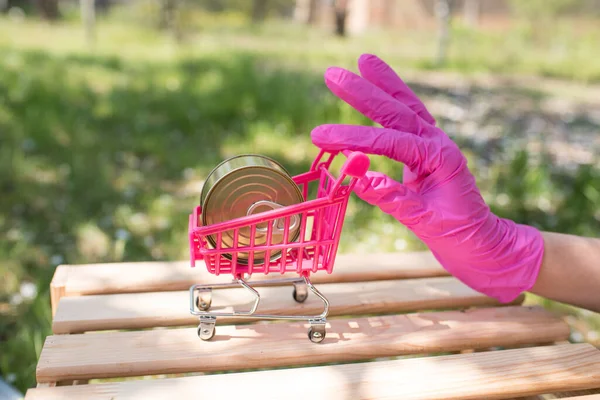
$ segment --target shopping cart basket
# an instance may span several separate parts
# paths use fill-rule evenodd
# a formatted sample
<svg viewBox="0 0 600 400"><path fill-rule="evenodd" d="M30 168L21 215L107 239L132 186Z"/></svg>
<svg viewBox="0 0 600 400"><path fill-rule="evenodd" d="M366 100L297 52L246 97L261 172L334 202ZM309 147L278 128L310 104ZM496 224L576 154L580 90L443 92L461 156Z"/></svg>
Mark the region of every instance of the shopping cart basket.
<svg viewBox="0 0 600 400"><path fill-rule="evenodd" d="M307 320L310 325L308 336L312 342L319 343L325 338L326 318L329 312L329 302L310 281L310 274L320 271L332 274L349 197L357 180L364 176L369 167L369 158L361 152L341 151L347 157L336 179L329 170L333 159L341 152L328 152L321 150L308 172L292 177L294 182L302 192L303 201L289 206L272 205L272 210L249 215L203 227L201 221L202 206L197 206L189 217L189 241L191 266L195 266L197 260L204 260L209 273L216 275L230 274L234 277L231 283L195 285L190 287L190 313L199 317L198 336L203 340L209 340L214 336L217 317L237 317L267 319L284 319ZM252 282L254 286L278 285L291 282L294 286L293 297L298 302L304 302L308 296L308 289L324 302L324 311L319 315L306 316L296 315L271 315L255 314L260 301L260 294L246 281L254 274L285 274L292 273L297 277L289 279L278 278ZM240 286L248 290L254 297L253 307L248 311L216 312L210 311L213 289ZM242 229L250 233L250 245L239 245L238 238ZM257 231L266 232L266 243L255 244L253 238ZM222 235L230 235L233 239L231 246L222 246ZM276 244L271 244L274 231L282 234L283 240ZM309 184L317 185L316 195L309 199ZM287 234L293 226L297 231L299 223L299 234L292 238ZM254 260L258 251L265 255L258 263ZM241 263L241 253L247 257Z"/></svg>

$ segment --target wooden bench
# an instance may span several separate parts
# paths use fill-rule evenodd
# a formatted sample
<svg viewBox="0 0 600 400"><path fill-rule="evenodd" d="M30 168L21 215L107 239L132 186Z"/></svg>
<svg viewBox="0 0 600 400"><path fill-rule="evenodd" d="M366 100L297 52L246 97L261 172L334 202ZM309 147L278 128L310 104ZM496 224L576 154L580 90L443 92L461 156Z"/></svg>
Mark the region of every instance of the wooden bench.
<svg viewBox="0 0 600 400"><path fill-rule="evenodd" d="M569 326L559 317L541 308L523 306L524 295L508 306L473 291L446 273L428 252L367 255L339 255L333 275L315 274L311 280L331 303L325 340L319 344L308 341L306 321L265 321L218 318L215 337L209 341L200 340L195 329L199 319L189 314L189 288L192 284L229 282L230 276L212 276L200 262L193 270L187 262L148 262L58 266L51 285L54 335L47 337L36 368L38 386L27 391L26 399L99 399L202 398L227 399L242 395L244 399L504 399L511 398L546 399L569 396L581 400L599 400L600 378L600 351L589 344L569 344ZM291 286L258 287L261 294L260 313L319 313L322 305L313 295L301 304L293 299ZM251 302L241 288L215 290L212 303L246 309Z"/></svg>

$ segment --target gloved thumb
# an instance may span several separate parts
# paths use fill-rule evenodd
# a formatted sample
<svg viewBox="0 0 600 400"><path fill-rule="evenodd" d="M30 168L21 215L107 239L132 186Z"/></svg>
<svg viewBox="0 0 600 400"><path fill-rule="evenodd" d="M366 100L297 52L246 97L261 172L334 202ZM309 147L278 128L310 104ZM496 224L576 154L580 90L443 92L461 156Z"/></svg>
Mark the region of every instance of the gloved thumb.
<svg viewBox="0 0 600 400"><path fill-rule="evenodd" d="M384 212L391 215L400 222L409 227L418 223L425 213L425 209L419 195L397 181L382 173L370 171L364 177L359 180L355 186L354 191L359 198L368 203L378 207Z"/></svg>

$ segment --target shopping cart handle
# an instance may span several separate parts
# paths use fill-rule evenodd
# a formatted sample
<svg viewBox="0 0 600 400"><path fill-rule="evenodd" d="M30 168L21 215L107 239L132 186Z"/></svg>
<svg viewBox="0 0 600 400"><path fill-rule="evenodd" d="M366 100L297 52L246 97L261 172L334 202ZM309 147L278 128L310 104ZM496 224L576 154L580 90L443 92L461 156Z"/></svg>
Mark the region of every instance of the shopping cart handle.
<svg viewBox="0 0 600 400"><path fill-rule="evenodd" d="M341 152L348 157L341 169L341 173L348 176L355 178L361 178L365 175L368 170L370 166L370 160L368 156L361 152L345 150Z"/></svg>

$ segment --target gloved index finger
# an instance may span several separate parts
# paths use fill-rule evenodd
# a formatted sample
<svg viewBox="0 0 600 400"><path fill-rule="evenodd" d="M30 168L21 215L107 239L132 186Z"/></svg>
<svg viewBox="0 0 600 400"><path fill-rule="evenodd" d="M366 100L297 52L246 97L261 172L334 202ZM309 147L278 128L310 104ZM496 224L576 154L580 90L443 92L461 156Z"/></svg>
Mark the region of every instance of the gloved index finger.
<svg viewBox="0 0 600 400"><path fill-rule="evenodd" d="M361 74L364 78L380 88L394 98L403 103L416 113L428 123L432 125L437 124L434 118L429 112L423 103L414 92L398 75L391 67L377 56L369 54L364 54L359 57L358 66Z"/></svg>
<svg viewBox="0 0 600 400"><path fill-rule="evenodd" d="M382 155L399 162L403 163L418 174L431 172L429 158L430 154L426 151L424 139L412 134L390 129L363 126L326 124L315 127L311 133L312 143L321 148L332 151L359 151L367 154Z"/></svg>
<svg viewBox="0 0 600 400"><path fill-rule="evenodd" d="M337 96L367 117L385 127L415 134L421 136L430 137L438 134L436 129L422 119L412 110L367 80L347 70L336 67L330 67L325 74L325 82L329 89Z"/></svg>

